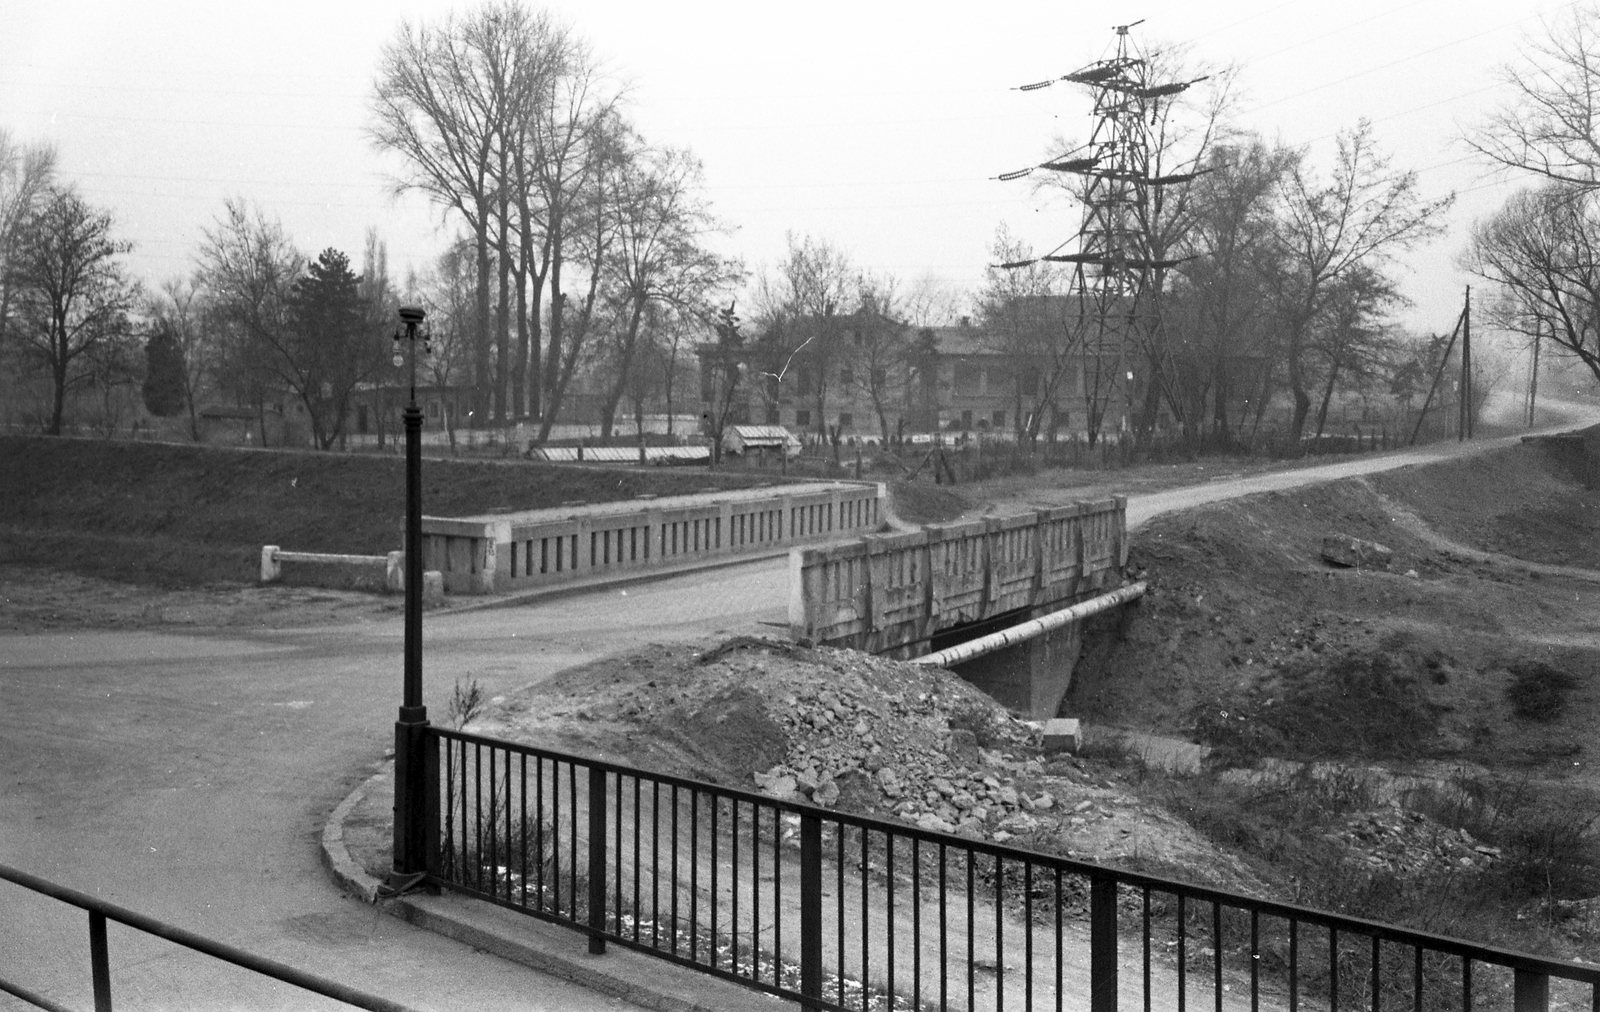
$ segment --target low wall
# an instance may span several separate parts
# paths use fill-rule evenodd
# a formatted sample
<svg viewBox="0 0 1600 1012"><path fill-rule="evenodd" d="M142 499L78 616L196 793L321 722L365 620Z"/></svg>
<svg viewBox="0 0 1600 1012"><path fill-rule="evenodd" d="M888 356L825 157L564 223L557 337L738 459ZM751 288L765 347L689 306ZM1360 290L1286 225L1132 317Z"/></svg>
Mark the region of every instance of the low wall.
<svg viewBox="0 0 1600 1012"><path fill-rule="evenodd" d="M314 585L376 589L397 593L404 590L403 552L394 551L382 556L351 555L285 551L273 544L262 547L260 567L260 582L266 583L283 581L283 564L327 575L311 581Z"/></svg>
<svg viewBox="0 0 1600 1012"><path fill-rule="evenodd" d="M843 544L791 552L790 633L794 638L877 653L913 656L925 652L933 636L940 631L1010 613L1027 617L1117 586L1127 557L1126 496L1016 516L926 527L920 531L863 538Z"/></svg>
<svg viewBox="0 0 1600 1012"><path fill-rule="evenodd" d="M787 486L457 518L423 517L424 568L442 572L446 592L465 594L501 593L540 587L603 574L621 574L709 558L749 554L876 530L883 521L884 485L875 483L838 482Z"/></svg>

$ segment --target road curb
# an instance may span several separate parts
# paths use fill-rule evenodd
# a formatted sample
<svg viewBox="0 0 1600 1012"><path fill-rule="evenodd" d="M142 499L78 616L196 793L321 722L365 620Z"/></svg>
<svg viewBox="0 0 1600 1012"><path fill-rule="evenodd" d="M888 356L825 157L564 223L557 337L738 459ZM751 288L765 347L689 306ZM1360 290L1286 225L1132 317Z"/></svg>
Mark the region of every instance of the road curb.
<svg viewBox="0 0 1600 1012"><path fill-rule="evenodd" d="M798 1008L793 1003L613 944L603 956L587 954L587 938L582 933L473 899L447 894L434 896L419 892L386 899L379 896L380 883L350 855L343 826L354 810L371 795L373 786L390 775L381 771L367 778L332 810L321 834L321 862L335 883L347 893L359 896L400 920L534 970L658 1012L719 1012Z"/></svg>

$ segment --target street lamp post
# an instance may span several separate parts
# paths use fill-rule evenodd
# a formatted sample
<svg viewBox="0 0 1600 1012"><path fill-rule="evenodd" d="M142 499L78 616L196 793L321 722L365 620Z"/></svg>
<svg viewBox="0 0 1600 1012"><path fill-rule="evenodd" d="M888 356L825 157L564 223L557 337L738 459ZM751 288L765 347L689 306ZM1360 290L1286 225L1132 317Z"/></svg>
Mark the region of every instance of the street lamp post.
<svg viewBox="0 0 1600 1012"><path fill-rule="evenodd" d="M405 327L405 350L400 345L402 334L395 333L394 364L409 367L409 400L403 414L406 448L406 508L404 542L404 653L403 698L395 728L395 806L392 887L398 889L412 886L426 871L427 772L424 761L424 730L429 723L422 696L422 598L423 570L421 524L421 444L422 412L416 401L417 344L420 336L424 355L430 354L429 335L417 333L427 313L417 306L401 306L398 314Z"/></svg>

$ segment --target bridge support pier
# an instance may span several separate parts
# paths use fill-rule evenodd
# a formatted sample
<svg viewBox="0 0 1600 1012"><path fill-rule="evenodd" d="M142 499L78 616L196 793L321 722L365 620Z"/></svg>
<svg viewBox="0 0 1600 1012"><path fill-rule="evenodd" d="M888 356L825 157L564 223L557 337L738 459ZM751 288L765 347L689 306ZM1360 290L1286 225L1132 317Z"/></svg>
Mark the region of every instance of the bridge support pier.
<svg viewBox="0 0 1600 1012"><path fill-rule="evenodd" d="M1071 686L1072 676L1082 645L1082 624L1075 622L1018 644L952 666L952 670L1003 705L1029 719L1042 720L1053 718Z"/></svg>

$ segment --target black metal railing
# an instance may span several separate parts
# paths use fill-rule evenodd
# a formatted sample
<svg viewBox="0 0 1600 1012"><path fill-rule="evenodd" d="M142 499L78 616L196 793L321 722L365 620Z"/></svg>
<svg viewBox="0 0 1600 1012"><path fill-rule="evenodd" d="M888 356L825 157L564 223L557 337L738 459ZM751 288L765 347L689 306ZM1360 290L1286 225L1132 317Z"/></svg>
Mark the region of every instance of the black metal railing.
<svg viewBox="0 0 1600 1012"><path fill-rule="evenodd" d="M10 867L0 863L0 879L87 911L91 979L95 1012L108 1012L112 1009L111 974L107 923L116 922L209 956L348 1005L377 1012L407 1012L409 1007L216 941ZM0 978L0 990L37 1007L59 1012L68 1012L67 1007L14 981Z"/></svg>
<svg viewBox="0 0 1600 1012"><path fill-rule="evenodd" d="M1556 960L1136 873L455 731L429 727L427 742L440 777L438 834L429 865L432 882L586 932L595 953L614 942L819 1009L868 1012L884 1009L1190 1009L1438 1010L1600 1008L1600 967Z"/></svg>

